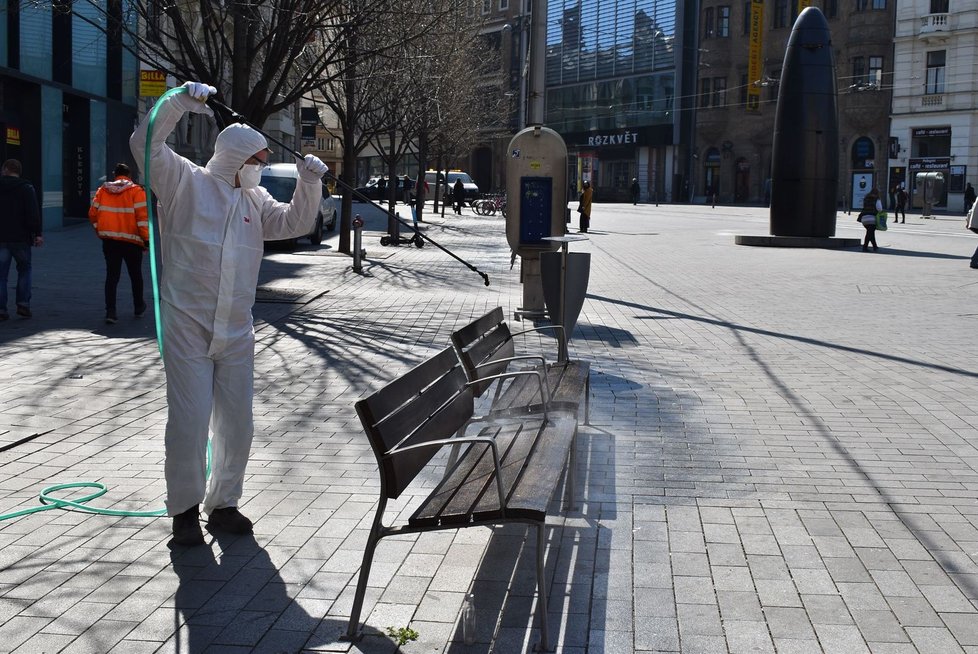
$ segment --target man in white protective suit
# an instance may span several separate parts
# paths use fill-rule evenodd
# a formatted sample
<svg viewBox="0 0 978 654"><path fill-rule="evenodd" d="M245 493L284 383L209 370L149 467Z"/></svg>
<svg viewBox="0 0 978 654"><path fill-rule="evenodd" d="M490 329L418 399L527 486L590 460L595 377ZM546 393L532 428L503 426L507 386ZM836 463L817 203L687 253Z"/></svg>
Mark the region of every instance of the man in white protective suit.
<svg viewBox="0 0 978 654"><path fill-rule="evenodd" d="M253 308L264 241L294 238L309 233L314 226L321 197L321 177L328 167L312 154L297 162L298 180L291 204L276 202L259 183L269 152L265 138L258 131L237 123L226 128L217 136L214 155L203 168L173 152L164 142L185 112L213 115L204 103L217 89L201 83L186 82L186 92L160 100L152 135L150 172L144 176L159 199L159 228L162 246L161 317L163 329L163 356L167 387L168 415L165 436L166 509L173 518L173 544L188 546L205 543L199 520L200 504L208 515L207 529L235 533L252 533L252 522L238 511L254 429L252 416L254 344ZM131 137L130 146L137 163L144 164L148 120L143 120ZM210 484L206 487L207 441L209 425L213 434Z"/></svg>

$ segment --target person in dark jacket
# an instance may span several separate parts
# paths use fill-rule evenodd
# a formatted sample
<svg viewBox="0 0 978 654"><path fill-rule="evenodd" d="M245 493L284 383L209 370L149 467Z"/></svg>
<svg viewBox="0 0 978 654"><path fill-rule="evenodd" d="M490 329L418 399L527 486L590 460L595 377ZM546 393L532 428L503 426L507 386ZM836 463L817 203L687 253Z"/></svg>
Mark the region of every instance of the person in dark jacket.
<svg viewBox="0 0 978 654"><path fill-rule="evenodd" d="M464 185L461 179L457 179L453 187L452 195L453 203L453 207L456 214L461 214L461 209L463 205L465 193Z"/></svg>
<svg viewBox="0 0 978 654"><path fill-rule="evenodd" d="M902 213L902 218L901 223L905 223L906 217L906 209L909 199L908 193L902 184L898 188L896 195L897 202L895 215L894 216L894 223L897 223L897 217Z"/></svg>
<svg viewBox="0 0 978 654"><path fill-rule="evenodd" d="M877 214L883 210L879 189L874 186L868 194L863 198L863 207L858 217L859 222L861 222L866 230L866 234L863 241L862 249L864 252L868 250L869 245L872 245L873 251L878 251L878 246L875 238Z"/></svg>
<svg viewBox="0 0 978 654"><path fill-rule="evenodd" d="M633 205L637 205L640 198L641 189L639 184L637 178L633 178L630 186L631 198L633 202Z"/></svg>
<svg viewBox="0 0 978 654"><path fill-rule="evenodd" d="M966 186L964 193L964 205L965 213L968 213L973 203L975 202L978 195L970 182Z"/></svg>
<svg viewBox="0 0 978 654"><path fill-rule="evenodd" d="M35 190L29 182L21 178L22 166L17 159L7 159L0 169L0 241L0 321L8 319L7 307L8 277L11 260L15 261L18 274L15 301L17 314L25 318L33 316L30 309L31 291L31 246L39 247L43 244L41 216Z"/></svg>

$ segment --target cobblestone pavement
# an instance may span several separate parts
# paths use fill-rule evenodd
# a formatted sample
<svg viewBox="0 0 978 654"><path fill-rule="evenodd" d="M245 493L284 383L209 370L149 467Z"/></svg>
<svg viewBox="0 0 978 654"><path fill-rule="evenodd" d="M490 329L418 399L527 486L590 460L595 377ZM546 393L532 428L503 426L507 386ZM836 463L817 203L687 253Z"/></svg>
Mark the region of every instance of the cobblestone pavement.
<svg viewBox="0 0 978 654"><path fill-rule="evenodd" d="M978 416L971 392L978 375L978 273L967 266L977 240L957 217L907 221L878 236L881 252L752 248L734 245L734 233L767 233L764 209L597 204L589 241L572 249L592 252L591 282L571 354L592 361L591 426L582 428L578 452L581 510L552 517L547 553L552 638L561 652L978 652ZM278 652L347 650L340 642L378 489L376 467L352 407L355 400L446 345L451 330L498 304L510 315L521 302L518 269L510 270L502 218L430 217L425 231L489 274L492 286L432 246L384 248L368 233L366 276L355 275L334 244L267 254L257 306L256 434L242 510L256 521L254 537L212 539L196 550L168 550L169 520L96 516L56 509L0 522L0 652ZM111 491L92 504L142 510L162 507L163 377L149 318L130 319L123 279L118 325L102 324L102 260L95 236L84 226L52 232L35 257L34 318L0 323L0 514L35 506L41 487L73 480L103 481ZM419 635L403 652L521 652L539 641L533 623L535 547L523 529L508 525L386 539L380 544L363 615L368 635L350 651L394 652L385 628L411 626ZM458 617L466 591L476 596L477 643L464 646ZM436 469L391 508L391 519L415 506L437 476ZM838 236L862 236L854 217L840 213Z"/></svg>

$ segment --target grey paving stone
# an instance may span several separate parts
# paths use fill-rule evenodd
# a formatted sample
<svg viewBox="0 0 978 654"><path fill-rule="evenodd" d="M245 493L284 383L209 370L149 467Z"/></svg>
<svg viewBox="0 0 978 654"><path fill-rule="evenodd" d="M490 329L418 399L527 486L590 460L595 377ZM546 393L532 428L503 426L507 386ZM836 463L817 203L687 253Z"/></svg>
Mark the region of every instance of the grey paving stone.
<svg viewBox="0 0 978 654"><path fill-rule="evenodd" d="M841 654L862 654L870 651L858 629L855 625L825 625L814 623L814 627L820 643L826 652L837 652Z"/></svg>
<svg viewBox="0 0 978 654"><path fill-rule="evenodd" d="M938 613L947 612L962 612L975 613L975 606L954 586L938 586L922 585L918 588Z"/></svg>
<svg viewBox="0 0 978 654"><path fill-rule="evenodd" d="M636 630L634 634L635 650L651 650L667 652L679 652L679 637L676 618L655 617L643 620L641 625L636 625Z"/></svg>
<svg viewBox="0 0 978 654"><path fill-rule="evenodd" d="M764 622L730 621L725 621L724 625L728 645L730 653L747 652L774 652L774 646Z"/></svg>
<svg viewBox="0 0 978 654"><path fill-rule="evenodd" d="M896 616L888 610L869 610L853 609L851 613L863 637L869 642L878 643L888 642L895 643L908 642L908 638Z"/></svg>
<svg viewBox="0 0 978 654"><path fill-rule="evenodd" d="M909 627L905 630L913 643L919 651L934 652L939 652L951 654L958 652L963 652L963 650L955 640L952 634L946 628L936 627Z"/></svg>

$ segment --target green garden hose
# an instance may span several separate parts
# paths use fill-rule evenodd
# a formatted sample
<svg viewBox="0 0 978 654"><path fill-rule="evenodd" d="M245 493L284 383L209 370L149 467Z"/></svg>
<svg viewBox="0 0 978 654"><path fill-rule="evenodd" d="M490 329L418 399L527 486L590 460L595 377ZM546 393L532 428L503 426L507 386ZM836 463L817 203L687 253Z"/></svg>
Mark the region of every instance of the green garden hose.
<svg viewBox="0 0 978 654"><path fill-rule="evenodd" d="M73 509L94 514L121 517L155 517L166 516L166 508L146 511L135 511L90 507L86 503L108 493L108 487L98 482L70 482L48 486L41 491L39 498L42 505L0 515L0 521L11 519L51 509ZM161 102L156 102L148 117L145 158L144 163L146 197L149 226L149 247L157 344L161 359L163 355L163 328L160 315L159 282L157 268L154 229L156 224L150 185L151 151L152 135L156 114ZM53 493L76 488L87 488L96 489L91 494L72 500L53 497ZM187 91L182 87L177 87L166 92L159 100ZM207 451L207 467L206 476L210 477L211 445L208 440Z"/></svg>

